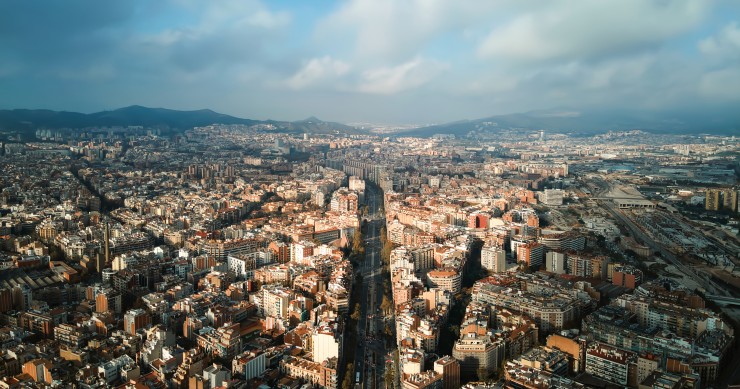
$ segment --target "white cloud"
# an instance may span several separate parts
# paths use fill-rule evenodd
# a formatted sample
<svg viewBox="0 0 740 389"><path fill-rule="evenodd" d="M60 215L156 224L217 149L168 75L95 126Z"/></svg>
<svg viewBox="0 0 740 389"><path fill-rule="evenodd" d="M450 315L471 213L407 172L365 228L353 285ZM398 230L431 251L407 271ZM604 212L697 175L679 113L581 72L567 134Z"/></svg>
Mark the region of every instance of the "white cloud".
<svg viewBox="0 0 740 389"><path fill-rule="evenodd" d="M351 68L350 65L342 61L334 59L329 56L325 56L321 58L314 58L306 62L302 68L284 83L292 89L303 89L308 87L315 86L323 82L336 83L337 79L347 74Z"/></svg>
<svg viewBox="0 0 740 389"><path fill-rule="evenodd" d="M188 81L197 81L206 77L228 77L252 72L254 67L264 68L274 50L284 40L284 34L290 25L291 17L287 12L270 10L265 4L257 0L208 2L192 2L187 0L179 6L184 8L171 9L170 12L184 12L189 18L193 18L193 22L173 25L165 23L161 29L134 34L123 41L119 51L133 58L141 58L151 65L141 67L141 72L152 73L152 69L166 69L168 76ZM152 25L160 25L160 21L154 18ZM133 64L132 69L140 70Z"/></svg>
<svg viewBox="0 0 740 389"><path fill-rule="evenodd" d="M420 58L416 58L412 60L393 67L384 67L368 70L362 73L360 82L357 88L360 92L376 94L392 94L419 87L429 82L435 77L439 75L447 66L441 63Z"/></svg>
<svg viewBox="0 0 740 389"><path fill-rule="evenodd" d="M274 13L264 9L260 9L252 15L248 16L246 19L249 24L255 26L268 29L272 29L284 26L290 23L290 14L283 12L276 12Z"/></svg>
<svg viewBox="0 0 740 389"><path fill-rule="evenodd" d="M323 44L335 42L339 40L351 40L352 54L364 61L393 62L404 61L417 56L440 35L447 33L460 33L468 27L490 22L491 11L506 8L508 2L439 0L432 1L426 0L399 1L395 0L352 0L342 4L336 11L330 14L318 23L318 38Z"/></svg>
<svg viewBox="0 0 740 389"><path fill-rule="evenodd" d="M651 47L660 46L665 40L690 30L703 20L705 13L705 2L689 1L666 2L635 0L615 0L594 2L546 2L534 11L519 15L492 31L479 45L477 52L481 58L491 58L503 61L528 62L538 62L546 60L588 60L611 56L618 56Z"/></svg>
<svg viewBox="0 0 740 389"><path fill-rule="evenodd" d="M312 89L331 90L339 92L355 92L359 93L388 95L418 88L430 82L449 66L443 63L418 57L406 62L391 66L368 67L362 68L328 56L313 58L305 62L300 69L282 84L294 90Z"/></svg>
<svg viewBox="0 0 740 389"><path fill-rule="evenodd" d="M738 22L734 21L724 27L717 35L709 37L700 41L698 44L699 51L705 55L721 59L725 59L740 58L740 27L738 26Z"/></svg>

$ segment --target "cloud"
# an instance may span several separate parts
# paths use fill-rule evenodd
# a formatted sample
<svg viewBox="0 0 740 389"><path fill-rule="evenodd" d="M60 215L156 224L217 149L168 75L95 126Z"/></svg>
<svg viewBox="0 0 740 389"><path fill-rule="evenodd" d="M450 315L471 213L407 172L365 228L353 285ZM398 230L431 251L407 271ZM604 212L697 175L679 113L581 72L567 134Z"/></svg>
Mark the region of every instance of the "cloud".
<svg viewBox="0 0 740 389"><path fill-rule="evenodd" d="M703 55L710 67L708 71L702 73L699 80L698 90L701 97L710 99L736 102L740 101L740 96L737 92L740 88L740 28L737 21L732 21L726 25L714 35L701 40L697 44L699 52Z"/></svg>
<svg viewBox="0 0 740 389"><path fill-rule="evenodd" d="M698 49L706 56L723 59L740 59L740 28L737 21L733 21L725 26L717 35L706 38L702 40L698 43Z"/></svg>
<svg viewBox="0 0 740 389"><path fill-rule="evenodd" d="M435 77L439 75L447 66L441 63L420 58L417 58L393 67L384 67L368 70L362 73L360 82L357 88L359 92L378 94L393 94L420 87L428 83Z"/></svg>
<svg viewBox="0 0 740 389"><path fill-rule="evenodd" d="M658 1L627 0L620 1L582 2L578 3L558 2L548 2L535 10L516 16L509 21L491 31L478 47L477 54L482 58L520 62L536 62L558 60L589 60L621 55L660 46L668 39L689 31L701 22L706 12L705 2L685 1L668 2Z"/></svg>
<svg viewBox="0 0 740 389"><path fill-rule="evenodd" d="M336 83L339 78L347 74L350 69L350 65L342 61L333 59L329 56L325 56L321 58L314 58L306 62L302 68L284 83L292 89L303 89L308 87L315 86L322 82Z"/></svg>
<svg viewBox="0 0 740 389"><path fill-rule="evenodd" d="M261 27L267 29L272 29L280 27L287 25L290 21L290 16L288 13L284 12L273 13L263 9L261 9L254 14L248 17L246 20L250 25Z"/></svg>
<svg viewBox="0 0 740 389"><path fill-rule="evenodd" d="M418 57L396 65L362 68L328 56L319 58L313 58L305 62L297 72L283 82L283 84L294 90L327 90L344 93L358 93L390 95L422 87L430 82L449 66L443 63Z"/></svg>
<svg viewBox="0 0 740 389"><path fill-rule="evenodd" d="M736 101L740 101L738 94L738 90L740 90L740 68L732 67L708 72L702 75L699 86L699 90L702 96L712 98L719 98L723 100Z"/></svg>
<svg viewBox="0 0 740 389"><path fill-rule="evenodd" d="M378 62L396 62L408 60L420 55L423 50L434 43L435 39L448 33L459 34L465 29L481 22L488 22L492 11L508 8L507 2L440 0L436 1L420 0L403 1L389 0L351 0L345 2L318 22L317 30L318 40L322 43L335 43L338 39L343 42L350 41L350 54L365 61Z"/></svg>

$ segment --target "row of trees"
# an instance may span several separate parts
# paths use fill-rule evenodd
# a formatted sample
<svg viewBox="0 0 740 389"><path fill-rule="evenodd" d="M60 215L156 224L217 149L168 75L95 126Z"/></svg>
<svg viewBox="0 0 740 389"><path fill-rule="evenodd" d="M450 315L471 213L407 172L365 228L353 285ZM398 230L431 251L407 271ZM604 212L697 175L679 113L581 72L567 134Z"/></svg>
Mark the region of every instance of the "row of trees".
<svg viewBox="0 0 740 389"><path fill-rule="evenodd" d="M346 339L350 344L356 344L357 340L357 329L358 323L361 317L361 307L358 301L362 298L361 294L363 278L359 272L356 272L356 279L352 288L352 295L350 300L355 302L347 324ZM364 261L365 255L365 245L362 228L358 228L354 233L348 256L355 266ZM354 349L349 349L347 357L348 362L346 366L342 383L342 389L351 389L354 385L353 378L354 380Z"/></svg>
<svg viewBox="0 0 740 389"><path fill-rule="evenodd" d="M342 384L342 389L352 389L353 385L353 379L354 365L351 361L347 366Z"/></svg>

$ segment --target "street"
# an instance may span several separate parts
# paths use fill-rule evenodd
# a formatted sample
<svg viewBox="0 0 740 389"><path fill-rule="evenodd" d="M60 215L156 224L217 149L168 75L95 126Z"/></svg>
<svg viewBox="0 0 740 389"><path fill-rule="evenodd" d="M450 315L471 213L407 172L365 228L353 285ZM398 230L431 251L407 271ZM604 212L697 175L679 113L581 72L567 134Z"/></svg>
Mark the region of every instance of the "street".
<svg viewBox="0 0 740 389"><path fill-rule="evenodd" d="M358 321L357 335L358 343L356 347L354 377L359 371L364 388L384 388L385 358L387 352L382 336L384 324L380 310L383 293L382 266L380 240L380 230L385 224L384 215L378 213L382 204L382 192L378 192L368 185L367 191L368 219L365 240L365 257L360 266L359 272L363 279L361 296L367 296L359 302L361 315Z"/></svg>

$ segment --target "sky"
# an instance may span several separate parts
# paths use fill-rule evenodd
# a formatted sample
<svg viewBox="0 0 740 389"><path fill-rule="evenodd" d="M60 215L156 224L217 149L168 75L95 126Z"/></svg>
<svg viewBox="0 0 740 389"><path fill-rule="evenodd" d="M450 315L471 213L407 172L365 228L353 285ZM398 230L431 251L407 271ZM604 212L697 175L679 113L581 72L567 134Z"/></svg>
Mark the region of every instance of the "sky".
<svg viewBox="0 0 740 389"><path fill-rule="evenodd" d="M31 108L92 112L134 105L180 109L209 109L237 116L258 119L297 120L313 116L326 120L396 124L429 124L535 110L566 110L614 109L662 111L740 108L740 3L731 1L627 0L571 1L363 0L331 1L189 0L49 1L5 0L0 3L0 109Z"/></svg>

